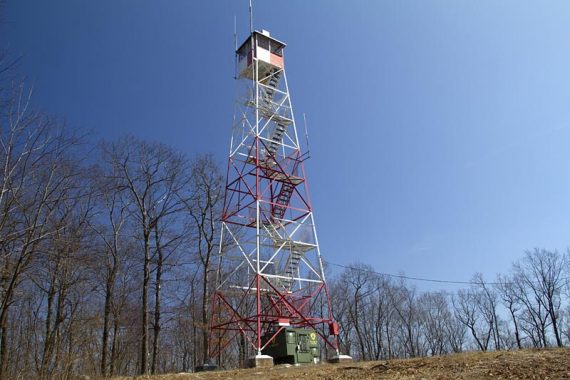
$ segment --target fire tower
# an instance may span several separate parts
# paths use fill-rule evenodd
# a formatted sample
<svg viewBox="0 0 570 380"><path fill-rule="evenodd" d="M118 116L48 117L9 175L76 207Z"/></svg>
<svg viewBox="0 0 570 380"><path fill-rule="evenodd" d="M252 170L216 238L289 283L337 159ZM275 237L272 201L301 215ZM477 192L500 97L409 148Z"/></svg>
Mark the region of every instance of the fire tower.
<svg viewBox="0 0 570 380"><path fill-rule="evenodd" d="M264 357L269 347L275 344L285 330L307 330L316 343L317 336L338 355L338 326L332 319L330 300L326 284L303 162L307 157L300 147L284 66L284 43L270 36L269 31L253 31L236 52L238 96L229 153L223 213L221 219L221 240L210 328L210 357L214 358L238 336L250 344L256 357Z"/></svg>

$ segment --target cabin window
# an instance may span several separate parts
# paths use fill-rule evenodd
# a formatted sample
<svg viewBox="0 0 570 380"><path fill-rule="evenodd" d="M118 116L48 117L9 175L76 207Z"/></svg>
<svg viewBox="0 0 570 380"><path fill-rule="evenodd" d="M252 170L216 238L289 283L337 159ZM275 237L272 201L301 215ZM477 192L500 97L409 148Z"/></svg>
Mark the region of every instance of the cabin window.
<svg viewBox="0 0 570 380"><path fill-rule="evenodd" d="M271 53L281 57L283 53L283 47L282 45L275 42L272 42L271 45Z"/></svg>
<svg viewBox="0 0 570 380"><path fill-rule="evenodd" d="M238 58L240 61L245 58L247 57L251 50L251 41L249 40L239 49L238 54Z"/></svg>
<svg viewBox="0 0 570 380"><path fill-rule="evenodd" d="M269 50L269 39L265 37L261 36L259 36L258 39L258 47L267 50Z"/></svg>

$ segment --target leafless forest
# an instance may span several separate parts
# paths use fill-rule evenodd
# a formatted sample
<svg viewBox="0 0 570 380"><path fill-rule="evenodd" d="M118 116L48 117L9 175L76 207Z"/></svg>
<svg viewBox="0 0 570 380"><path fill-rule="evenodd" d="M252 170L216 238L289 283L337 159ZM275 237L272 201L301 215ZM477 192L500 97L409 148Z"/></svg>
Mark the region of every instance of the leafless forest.
<svg viewBox="0 0 570 380"><path fill-rule="evenodd" d="M191 371L206 358L210 300L218 251L218 221L223 201L224 176L218 164L209 154L190 158L163 144L127 137L114 141L94 142L34 107L31 87L16 74L17 66L5 55L0 58L0 266L0 379L69 379L81 376L102 376ZM472 350L507 350L525 347L563 346L570 343L570 254L536 249L523 253L510 272L489 280L477 274L460 292L422 292L408 282L374 273L370 267L358 263L329 275L335 317L340 322L342 351L362 360L427 356ZM250 353L238 340L220 358L222 367L236 367Z"/></svg>

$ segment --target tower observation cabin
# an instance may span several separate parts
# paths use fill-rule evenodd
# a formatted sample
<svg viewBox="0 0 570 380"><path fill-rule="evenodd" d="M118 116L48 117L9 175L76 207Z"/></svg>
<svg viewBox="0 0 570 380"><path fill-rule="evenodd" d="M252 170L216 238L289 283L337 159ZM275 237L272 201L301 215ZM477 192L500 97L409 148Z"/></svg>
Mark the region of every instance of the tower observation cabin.
<svg viewBox="0 0 570 380"><path fill-rule="evenodd" d="M254 79L255 72L253 63L255 58L257 59L259 72L258 71L259 78L264 78L276 71L284 68L283 50L286 44L276 39L271 37L269 32L265 30L254 31L242 44L236 51L238 63L238 77Z"/></svg>

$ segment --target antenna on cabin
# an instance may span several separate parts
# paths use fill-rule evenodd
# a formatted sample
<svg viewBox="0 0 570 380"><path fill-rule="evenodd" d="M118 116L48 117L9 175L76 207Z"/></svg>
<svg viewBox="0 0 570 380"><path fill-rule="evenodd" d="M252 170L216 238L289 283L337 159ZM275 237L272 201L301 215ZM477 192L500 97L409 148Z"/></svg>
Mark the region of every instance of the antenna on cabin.
<svg viewBox="0 0 570 380"><path fill-rule="evenodd" d="M253 17L252 4L252 0L249 0L249 7L250 25L250 33L253 33Z"/></svg>
<svg viewBox="0 0 570 380"><path fill-rule="evenodd" d="M237 48L238 48L237 43L237 17L238 16L234 15L234 58L235 56L234 63L234 79L237 79L237 67L238 63Z"/></svg>
<svg viewBox="0 0 570 380"><path fill-rule="evenodd" d="M237 17L238 16L234 15L234 35L233 33L234 39L234 51L237 51L237 46L238 48L237 41Z"/></svg>

